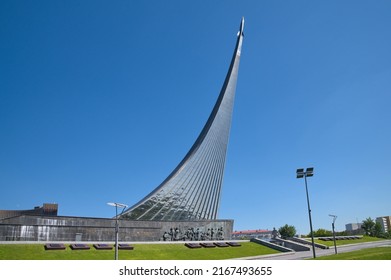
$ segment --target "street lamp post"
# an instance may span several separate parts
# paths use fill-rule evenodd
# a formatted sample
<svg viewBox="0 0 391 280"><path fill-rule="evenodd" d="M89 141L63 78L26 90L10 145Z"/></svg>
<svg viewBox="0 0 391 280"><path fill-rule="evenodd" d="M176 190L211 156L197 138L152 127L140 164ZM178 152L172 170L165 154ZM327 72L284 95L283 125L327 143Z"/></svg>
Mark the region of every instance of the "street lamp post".
<svg viewBox="0 0 391 280"><path fill-rule="evenodd" d="M128 206L124 204L113 202L108 202L110 203L106 203L110 206L112 206L116 208L115 225L115 260L118 260L118 240L119 232L118 211L118 207L122 208L122 210L121 215L123 212Z"/></svg>
<svg viewBox="0 0 391 280"><path fill-rule="evenodd" d="M309 219L311 235L312 242L313 258L316 258L315 248L314 239L313 229L312 225L311 212L309 198L307 183L307 177L312 177L313 175L313 170L314 168L310 167L312 168L307 168L305 172L303 168L297 169L297 178L303 178L304 176L305 182L306 192L308 211L309 215Z"/></svg>
<svg viewBox="0 0 391 280"><path fill-rule="evenodd" d="M329 214L329 216L333 218L332 227L333 234L333 238L335 250L335 254L337 254L336 238L335 235L335 220L338 218L336 217L338 216Z"/></svg>

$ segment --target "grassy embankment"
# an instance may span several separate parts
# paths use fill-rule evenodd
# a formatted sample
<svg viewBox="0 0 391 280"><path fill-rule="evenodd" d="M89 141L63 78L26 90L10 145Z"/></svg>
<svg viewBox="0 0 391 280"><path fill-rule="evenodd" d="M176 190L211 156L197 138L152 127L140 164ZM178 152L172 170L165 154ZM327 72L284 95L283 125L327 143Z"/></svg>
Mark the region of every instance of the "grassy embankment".
<svg viewBox="0 0 391 280"><path fill-rule="evenodd" d="M316 260L391 260L391 247L377 247L375 248L371 248L359 250L351 252L344 253L340 253L322 257L317 257ZM373 237L368 236L364 236L360 239L348 240L337 240L336 243L337 247L345 245L356 244L365 242L384 241L384 239ZM323 241L315 238L315 242L321 244L328 246L331 248L335 245L333 241Z"/></svg>
<svg viewBox="0 0 391 280"><path fill-rule="evenodd" d="M119 250L119 259L124 260L213 260L237 258L278 253L280 252L252 242L243 242L241 247L213 248L206 248L190 249L181 244L134 244L134 250ZM45 251L43 244L11 244L9 245L0 245L0 260L112 260L114 257L114 250L97 250L90 245L91 250L71 250L67 244L66 250L61 250Z"/></svg>
<svg viewBox="0 0 391 280"><path fill-rule="evenodd" d="M347 240L336 240L336 245L339 246L352 244L356 244L366 242L380 241L384 241L384 239L380 238L373 237L367 236L363 236L363 237L359 239ZM317 238L315 238L314 241L316 243L321 244L331 247L335 246L333 241L324 241L320 240ZM309 241L311 240L309 239L308 239Z"/></svg>
<svg viewBox="0 0 391 280"><path fill-rule="evenodd" d="M334 254L329 256L317 257L316 260L391 260L391 247L377 247L375 248L369 248L351 252Z"/></svg>

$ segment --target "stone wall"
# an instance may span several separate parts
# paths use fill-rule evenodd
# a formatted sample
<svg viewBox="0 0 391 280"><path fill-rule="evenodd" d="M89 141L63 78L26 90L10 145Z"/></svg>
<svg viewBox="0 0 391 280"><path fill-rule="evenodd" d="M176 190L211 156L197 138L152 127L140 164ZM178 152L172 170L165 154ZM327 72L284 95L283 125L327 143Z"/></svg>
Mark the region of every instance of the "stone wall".
<svg viewBox="0 0 391 280"><path fill-rule="evenodd" d="M0 241L108 241L113 241L115 238L115 219L97 218L71 217L57 216L53 217L47 216L39 216L24 215L0 220ZM176 241L182 240L186 241L201 240L217 240L230 239L233 228L233 220L213 220L179 221L174 222L160 221L141 221L119 220L119 241Z"/></svg>

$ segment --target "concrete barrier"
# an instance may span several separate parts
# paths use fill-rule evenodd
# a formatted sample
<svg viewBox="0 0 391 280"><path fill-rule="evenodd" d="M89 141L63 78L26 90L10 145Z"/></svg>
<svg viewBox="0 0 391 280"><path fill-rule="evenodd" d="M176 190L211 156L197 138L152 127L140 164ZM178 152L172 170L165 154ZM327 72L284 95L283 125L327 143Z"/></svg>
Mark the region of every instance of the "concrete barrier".
<svg viewBox="0 0 391 280"><path fill-rule="evenodd" d="M310 247L294 241L289 239L275 238L276 242L277 242L283 246L291 249L297 252L304 251L310 251Z"/></svg>
<svg viewBox="0 0 391 280"><path fill-rule="evenodd" d="M256 238L254 238L249 241L254 242L267 247L277 250L281 252L293 252L295 251L291 249L271 242L268 242L268 241Z"/></svg>
<svg viewBox="0 0 391 280"><path fill-rule="evenodd" d="M305 239L294 237L290 237L289 240L293 240L292 241L306 245L312 246L312 241L309 241ZM325 245L317 243L314 243L314 246L321 249L328 249L329 247Z"/></svg>

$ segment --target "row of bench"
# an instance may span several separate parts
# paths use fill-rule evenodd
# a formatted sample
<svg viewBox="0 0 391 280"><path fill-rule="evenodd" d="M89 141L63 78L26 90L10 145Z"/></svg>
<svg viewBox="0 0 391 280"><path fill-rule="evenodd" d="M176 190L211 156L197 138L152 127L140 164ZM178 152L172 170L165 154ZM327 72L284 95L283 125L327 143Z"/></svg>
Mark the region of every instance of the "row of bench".
<svg viewBox="0 0 391 280"><path fill-rule="evenodd" d="M63 244L57 243L50 243L44 245L45 250L65 250L66 248L67 247ZM77 244L72 244L68 246L73 250L89 250L91 247L87 244L83 244L75 243ZM107 244L93 244L93 247L97 250L112 250L114 246ZM118 249L123 250L132 250L135 248L134 247L128 244L118 244Z"/></svg>
<svg viewBox="0 0 391 280"><path fill-rule="evenodd" d="M351 240L360 239L363 237L359 236L337 236L336 235L335 240ZM320 239L318 240L327 241L332 241L334 240L333 237L321 237L317 239Z"/></svg>
<svg viewBox="0 0 391 280"><path fill-rule="evenodd" d="M237 242L206 242L204 243L184 243L185 246L192 249L197 248L204 248L225 247L240 247L241 244ZM44 245L45 250L65 250L66 248L65 244L57 243L49 243ZM90 245L81 243L69 244L69 247L73 250L89 250L91 249ZM97 250L112 250L114 245L105 244L93 244L93 247ZM118 244L118 250L132 250L135 248L128 244Z"/></svg>
<svg viewBox="0 0 391 280"><path fill-rule="evenodd" d="M184 245L189 248L191 249L200 248L207 248L224 247L240 247L241 245L240 243L234 242L216 242L212 243L208 242L210 243L185 243Z"/></svg>

